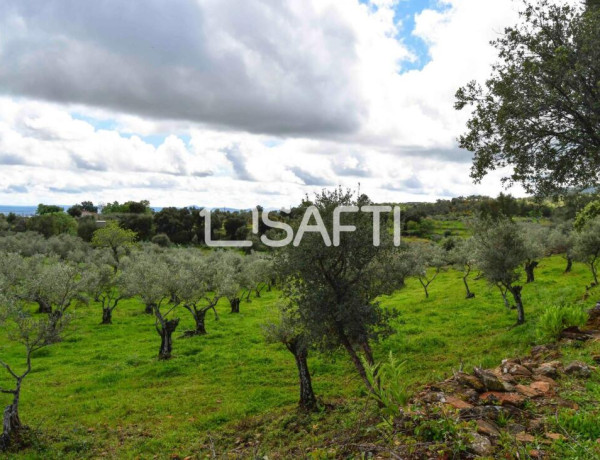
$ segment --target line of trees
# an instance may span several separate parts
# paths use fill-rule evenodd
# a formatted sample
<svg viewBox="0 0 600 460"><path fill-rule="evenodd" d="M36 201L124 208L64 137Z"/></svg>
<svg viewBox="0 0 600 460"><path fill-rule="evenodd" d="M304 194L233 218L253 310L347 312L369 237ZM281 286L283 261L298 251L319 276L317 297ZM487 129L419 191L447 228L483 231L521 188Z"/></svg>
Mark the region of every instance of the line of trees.
<svg viewBox="0 0 600 460"><path fill-rule="evenodd" d="M218 304L225 299L232 314L240 313L240 304L278 284L284 296L275 320L264 325L267 341L282 343L293 356L298 369L301 408L309 410L317 409L317 399L312 388L308 359L311 349L328 353L340 348L344 350L369 391L377 391L378 380L370 378L365 368L374 366L373 343L394 332L391 325L398 312L383 305L379 299L402 288L410 277L419 281L427 298L440 272L451 266L460 272L466 298L476 297L468 282L477 274L500 289L506 305L517 310L517 325L525 322L526 312L522 293L528 283L535 282L535 271L543 257L555 254L565 256L567 273L575 260L584 263L590 268L592 285L598 284L598 263L600 259L600 217L589 213L577 229L565 222L555 225L514 221L507 216L481 217L467 222L472 236L436 244L430 241L412 240L394 248L391 239L391 223L384 219L381 244L372 245L372 218L364 213L344 214L342 224L355 226L355 232L341 234L339 246L325 246L320 233L306 233L299 246L290 245L271 255L259 253L244 255L234 251L204 251L199 249L167 247L148 243L136 243L136 235L115 222L94 231L91 245L72 235L59 235L46 238L34 232L6 233L0 239L0 319L10 332L7 337L24 345L26 366L23 372L2 360L0 364L15 382L14 387L0 390L15 397L5 412L2 446L7 446L22 428L18 412L22 383L31 373L33 352L58 342L75 308L89 304L98 306L99 323L108 328L114 321L113 314L125 299L136 297L142 300L145 313L152 315L155 329L160 339L157 358L164 360L171 357L181 314L188 314L194 326L180 337L196 337L208 333L207 314L219 321ZM364 206L372 203L367 196L340 189L323 192L303 207L317 207L330 233L334 209L340 206ZM298 213L291 225L297 229L302 213Z"/></svg>

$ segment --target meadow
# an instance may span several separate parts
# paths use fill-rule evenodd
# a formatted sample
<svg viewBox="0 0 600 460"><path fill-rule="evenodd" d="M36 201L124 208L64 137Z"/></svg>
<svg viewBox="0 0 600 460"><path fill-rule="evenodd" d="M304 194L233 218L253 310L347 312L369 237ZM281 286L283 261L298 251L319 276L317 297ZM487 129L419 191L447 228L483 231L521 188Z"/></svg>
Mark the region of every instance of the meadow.
<svg viewBox="0 0 600 460"><path fill-rule="evenodd" d="M34 444L14 458L61 458L106 457L151 458L182 457L203 458L235 447L236 438L222 435L229 432L258 438L257 453L283 455L295 447L316 448L343 426L329 423L335 419L348 429L360 423L361 413L369 399L351 364L342 352L326 357L312 352L309 362L316 394L327 407L326 413L314 415L314 424L325 418L328 426L311 434L290 432L280 425L280 417L295 413L297 400L297 375L292 355L281 346L265 344L261 326L274 312L280 295L274 290L241 305L241 314L231 314L225 302L219 303L220 321L208 316L206 336L181 338L181 333L194 325L186 311L179 311L182 322L175 336L174 357L169 362L156 359L159 342L152 316L144 314L143 304L135 299L127 300L115 310L113 325L100 326L101 310L95 303L77 308L75 318L63 342L35 354L33 372L25 383L22 398L21 417L34 431ZM393 325L397 332L374 346L377 359L384 359L390 351L408 364L406 378L416 390L425 383L442 379L461 366L467 369L475 365L493 367L504 357L523 355L535 341L536 320L545 307L559 302L581 302L590 276L584 265L576 264L572 273L564 274L565 260L558 256L541 261L536 282L526 285L523 292L527 323L515 328L515 312L504 308L499 292L481 279L471 282L476 298L466 300L460 274L452 270L443 271L431 286L428 300L417 280L409 279L405 288L391 296L381 298L382 305L402 312ZM22 359L19 348L9 348L3 341L2 351L11 363ZM593 297L584 302L591 307L597 299ZM4 405L9 399L0 395L0 403ZM258 417L261 424L251 422Z"/></svg>

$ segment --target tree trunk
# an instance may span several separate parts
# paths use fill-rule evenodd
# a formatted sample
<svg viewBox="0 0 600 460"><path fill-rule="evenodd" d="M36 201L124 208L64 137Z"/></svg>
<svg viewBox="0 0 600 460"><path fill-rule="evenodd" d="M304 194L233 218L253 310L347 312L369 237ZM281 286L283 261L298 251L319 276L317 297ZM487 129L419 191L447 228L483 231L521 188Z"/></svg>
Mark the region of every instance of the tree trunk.
<svg viewBox="0 0 600 460"><path fill-rule="evenodd" d="M567 256L567 266L565 270L565 273L569 273L572 271L573 261L572 257Z"/></svg>
<svg viewBox="0 0 600 460"><path fill-rule="evenodd" d="M240 298L237 298L237 297L233 299L230 299L231 313L240 313L240 302L241 304Z"/></svg>
<svg viewBox="0 0 600 460"><path fill-rule="evenodd" d="M166 320L163 328L162 326L159 332L161 337L161 344L158 356L160 360L167 360L171 358L172 348L172 334L176 329L179 323L179 319L172 320Z"/></svg>
<svg viewBox="0 0 600 460"><path fill-rule="evenodd" d="M103 308L102 323L100 324L104 325L108 325L112 324L112 309L110 308Z"/></svg>
<svg viewBox="0 0 600 460"><path fill-rule="evenodd" d="M23 428L22 424L19 417L19 404L21 384L22 383L18 382L14 395L12 404L11 404L5 408L3 416L3 430L0 436L0 451L5 450L10 446L14 439Z"/></svg>
<svg viewBox="0 0 600 460"><path fill-rule="evenodd" d="M425 293L425 297L428 298L429 298L428 287L428 285L423 282L421 278L419 278L419 280L423 288Z"/></svg>
<svg viewBox="0 0 600 460"><path fill-rule="evenodd" d="M520 325L524 323L525 321L524 309L521 296L522 286L511 286L507 289L509 289L514 298L517 310L518 316L517 324Z"/></svg>
<svg viewBox="0 0 600 460"><path fill-rule="evenodd" d="M467 273L463 278L464 286L465 284L466 294L466 299L470 299L475 297L475 294L471 292L467 281L469 274Z"/></svg>
<svg viewBox="0 0 600 460"><path fill-rule="evenodd" d="M535 281L534 269L539 265L539 262L535 261L525 262L525 269L527 278L526 280L527 284Z"/></svg>
<svg viewBox="0 0 600 460"><path fill-rule="evenodd" d="M300 397L299 404L300 408L309 411L315 411L317 408L317 403L312 386L311 378L307 362L308 351L303 345L293 344L288 347L294 356L298 370L300 387Z"/></svg>
<svg viewBox="0 0 600 460"><path fill-rule="evenodd" d="M147 304L145 307L145 314L150 314L150 315L154 313L154 309L155 305L151 303L152 304Z"/></svg>
<svg viewBox="0 0 600 460"><path fill-rule="evenodd" d="M48 314L52 312L52 307L43 299L39 299L39 297L36 301L39 307L38 309L38 313L43 314Z"/></svg>
<svg viewBox="0 0 600 460"><path fill-rule="evenodd" d="M511 308L511 307L506 294L507 294L506 290L499 284L497 286L501 293L504 303L505 307L510 310Z"/></svg>
<svg viewBox="0 0 600 460"><path fill-rule="evenodd" d="M352 345L344 333L342 332L340 335L340 340L343 346L346 350L350 356L353 363L359 374L363 380L367 388L370 392L374 391L373 387L369 381L367 377L366 371L363 364L358 355L354 349Z"/></svg>
<svg viewBox="0 0 600 460"><path fill-rule="evenodd" d="M205 329L205 324L206 310L199 310L195 316L195 321L196 325L195 334L198 335L203 335L207 334L206 327Z"/></svg>
<svg viewBox="0 0 600 460"><path fill-rule="evenodd" d="M598 284L598 277L596 265L596 259L594 259L590 265L591 270L593 275L594 281L594 286L597 286Z"/></svg>

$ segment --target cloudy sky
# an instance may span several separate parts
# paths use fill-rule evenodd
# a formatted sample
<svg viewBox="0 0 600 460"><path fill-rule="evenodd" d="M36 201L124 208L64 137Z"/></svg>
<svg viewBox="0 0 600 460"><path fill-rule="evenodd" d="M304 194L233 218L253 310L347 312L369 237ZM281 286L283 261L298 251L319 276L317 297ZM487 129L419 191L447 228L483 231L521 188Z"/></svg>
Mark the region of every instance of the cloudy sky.
<svg viewBox="0 0 600 460"><path fill-rule="evenodd" d="M0 205L28 205L40 202L70 204L86 199L101 202L149 199L154 206L185 205L248 207L258 204L274 207L296 204L305 193L337 185L358 186L377 201L426 201L468 194L497 195L501 188L497 173L475 186L468 176L472 154L457 148L456 138L464 129L467 114L453 111L453 96L457 88L472 79L484 80L496 55L488 42L517 20L518 0L237 0L2 0L0 7Z"/></svg>

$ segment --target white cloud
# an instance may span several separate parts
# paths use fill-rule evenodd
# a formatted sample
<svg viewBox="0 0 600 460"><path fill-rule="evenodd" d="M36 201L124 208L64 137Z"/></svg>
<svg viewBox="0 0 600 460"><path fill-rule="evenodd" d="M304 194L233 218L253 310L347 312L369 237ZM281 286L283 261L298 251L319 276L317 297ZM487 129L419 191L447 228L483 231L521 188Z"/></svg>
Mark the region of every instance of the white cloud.
<svg viewBox="0 0 600 460"><path fill-rule="evenodd" d="M439 3L445 8L418 12L413 31L405 31L393 13L397 0L372 0L368 6L355 0L301 0L250 2L227 0L150 0L125 8L110 1L71 5L59 0L48 0L44 3L5 1L0 8L0 87L6 94L0 102L0 202L25 204L43 201L70 203L90 198L96 200L150 199L155 205L199 205L245 207L259 203L269 206L289 205L325 184L356 185L379 201L435 199L449 194L498 194L498 172L477 187L468 179L469 154L457 149L455 139L464 129L466 114L453 111L454 91L469 80L485 78L495 55L488 42L516 19L516 5L510 0L448 0ZM431 59L422 70L403 71L404 64L416 58L401 36L407 32L427 43ZM155 146L145 138L157 135L165 139Z"/></svg>

